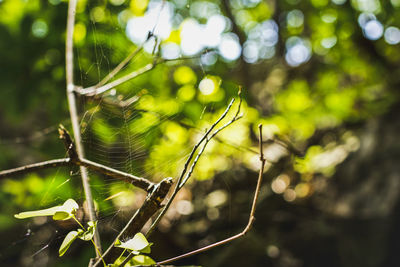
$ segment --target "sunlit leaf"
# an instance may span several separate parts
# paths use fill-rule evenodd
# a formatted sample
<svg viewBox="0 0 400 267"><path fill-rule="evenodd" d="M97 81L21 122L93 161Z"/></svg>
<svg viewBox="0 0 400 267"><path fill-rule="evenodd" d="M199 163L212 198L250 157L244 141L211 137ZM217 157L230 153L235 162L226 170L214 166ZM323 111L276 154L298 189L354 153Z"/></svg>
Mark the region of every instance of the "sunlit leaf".
<svg viewBox="0 0 400 267"><path fill-rule="evenodd" d="M78 237L78 232L76 231L72 231L68 233L61 245L59 251L59 255L60 257L63 256L68 249L76 238Z"/></svg>
<svg viewBox="0 0 400 267"><path fill-rule="evenodd" d="M57 211L53 216L53 220L66 220L72 217L70 214L64 211Z"/></svg>
<svg viewBox="0 0 400 267"><path fill-rule="evenodd" d="M33 217L44 216L53 216L54 221L55 220L65 220L71 218L79 207L77 203L72 199L68 199L62 206L56 206L51 208L34 211L30 211L24 212L17 214L14 215L15 218L22 219Z"/></svg>
<svg viewBox="0 0 400 267"><path fill-rule="evenodd" d="M22 219L33 217L44 216L51 216L55 214L59 209L60 206L56 206L58 207L54 207L46 209L34 211L20 212L22 213L16 214L14 216L15 218Z"/></svg>
<svg viewBox="0 0 400 267"><path fill-rule="evenodd" d="M92 239L94 235L95 230L97 225L97 222L90 221L89 223L88 221L89 228L88 226L87 231L84 231L81 229L78 230L78 238L82 239L80 240L88 241Z"/></svg>
<svg viewBox="0 0 400 267"><path fill-rule="evenodd" d="M150 257L145 255L137 255L130 259L129 262L124 266L128 267L139 266L153 266L157 263ZM115 261L112 265L108 265L106 266L112 267L116 266L120 266L122 262L127 258L125 257L121 257Z"/></svg>
<svg viewBox="0 0 400 267"><path fill-rule="evenodd" d="M126 249L134 251L141 252L146 249L146 253L150 253L150 248L151 244L147 241L146 237L141 233L137 233L134 237L126 242L122 242L118 240L117 241L115 244L116 247L120 247Z"/></svg>
<svg viewBox="0 0 400 267"><path fill-rule="evenodd" d="M146 255L135 255L130 262L131 262L135 265L133 266L138 265L142 266L153 265L157 263L150 257Z"/></svg>
<svg viewBox="0 0 400 267"><path fill-rule="evenodd" d="M79 206L73 199L68 199L59 209L54 215L53 218L55 220L66 220L71 218L75 213Z"/></svg>

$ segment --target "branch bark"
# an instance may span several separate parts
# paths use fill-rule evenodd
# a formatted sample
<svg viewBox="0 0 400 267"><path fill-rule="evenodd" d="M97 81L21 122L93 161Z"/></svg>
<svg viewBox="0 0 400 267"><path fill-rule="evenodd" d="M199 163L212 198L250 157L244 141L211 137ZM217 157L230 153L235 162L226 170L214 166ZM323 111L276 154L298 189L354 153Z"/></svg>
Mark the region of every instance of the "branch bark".
<svg viewBox="0 0 400 267"><path fill-rule="evenodd" d="M78 0L70 0L68 8L66 41L66 50L65 54L66 60L66 74L67 94L70 116L76 144L76 149L78 157L83 158L84 156L84 150L82 145L80 131L77 108L74 91L75 87L74 83L73 50L73 39L77 1ZM94 205L93 199L90 187L89 178L87 170L83 165L80 169L85 196L88 208L89 218L92 222L97 220ZM100 257L101 251L101 243L98 230L96 228L93 239L96 246L97 246L96 255Z"/></svg>
<svg viewBox="0 0 400 267"><path fill-rule="evenodd" d="M59 131L60 139L63 139L69 158L58 159L41 162L28 165L0 172L0 178L31 172L42 169L64 166L69 166L74 165L84 167L103 174L113 178L119 179L131 184L144 190L150 192L155 184L147 180L147 179L117 170L92 161L79 157L76 150L75 151L75 146L67 130L60 124Z"/></svg>
<svg viewBox="0 0 400 267"><path fill-rule="evenodd" d="M1 171L0 174L0 178L10 177L11 176L33 172L39 170L50 168L54 168L63 166L67 166L71 165L71 161L70 158L63 158L61 159L57 159L36 163L27 165L7 170Z"/></svg>
<svg viewBox="0 0 400 267"><path fill-rule="evenodd" d="M106 251L104 252L103 257L106 263L111 263L115 261L122 252L122 249L114 246L115 242L119 239L120 240L132 236L141 230L146 222L162 207L161 203L164 199L168 192L172 184L172 178L164 178L160 183L156 184L151 192L147 196L142 206L136 212L131 218L124 228L121 231ZM99 258L96 263L92 266L94 267L98 266L103 262Z"/></svg>
<svg viewBox="0 0 400 267"><path fill-rule="evenodd" d="M82 166L97 172L108 176L117 179L122 180L146 191L150 192L155 184L142 177L139 177L134 175L117 170L103 165L86 159L60 158L62 159L55 159L27 165L7 170L0 171L0 178L10 177L45 169L61 167L66 166Z"/></svg>
<svg viewBox="0 0 400 267"><path fill-rule="evenodd" d="M80 94L86 96L96 96L105 93L105 92L114 88L117 86L137 77L153 69L159 62L154 62L146 65L140 69L136 71L134 71L116 80L99 87L95 86L90 87L81 89L75 87L75 91Z"/></svg>

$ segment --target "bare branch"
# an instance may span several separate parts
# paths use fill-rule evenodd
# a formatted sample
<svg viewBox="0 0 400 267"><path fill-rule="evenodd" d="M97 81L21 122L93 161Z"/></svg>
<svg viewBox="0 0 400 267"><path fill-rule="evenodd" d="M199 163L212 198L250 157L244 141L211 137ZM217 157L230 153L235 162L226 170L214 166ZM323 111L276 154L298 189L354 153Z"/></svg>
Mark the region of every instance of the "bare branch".
<svg viewBox="0 0 400 267"><path fill-rule="evenodd" d="M74 32L75 16L76 10L77 0L71 0L69 1L68 12L67 23L66 44L66 50L65 54L66 58L66 75L67 91L73 92L72 91L74 90L73 73L73 36Z"/></svg>
<svg viewBox="0 0 400 267"><path fill-rule="evenodd" d="M75 145L74 144L68 132L65 127L61 124L59 124L58 133L59 131L59 138L63 140L67 152L69 156L72 160L76 160L80 158L79 157L76 151Z"/></svg>
<svg viewBox="0 0 400 267"><path fill-rule="evenodd" d="M77 0L70 0L68 8L66 43L66 50L65 54L66 60L66 72L67 94L69 111L76 144L76 151L79 158L84 158L84 152L81 140L80 131L76 101L74 93L75 88L73 70L74 72L73 59L73 37L74 31ZM90 187L89 178L86 168L81 165L80 170L82 179L82 183L85 194L85 196L88 206L89 219L92 221L96 221L96 215L94 207L94 204ZM101 251L101 243L98 231L96 228L93 239L95 244L98 249L96 249L96 255L100 257Z"/></svg>
<svg viewBox="0 0 400 267"><path fill-rule="evenodd" d="M86 159L73 158L64 158L60 159L56 159L27 165L7 170L0 171L0 178L10 177L13 176L32 172L44 169L54 168L66 166L73 166L73 165L86 167L89 169L116 179L122 180L146 191L151 191L154 185L155 184L144 178L136 176L131 174L120 171Z"/></svg>
<svg viewBox="0 0 400 267"><path fill-rule="evenodd" d="M44 169L53 168L64 166L68 166L71 165L71 160L68 158L64 158L60 159L56 159L27 165L20 167L2 171L0 171L0 178L3 178L32 172Z"/></svg>
<svg viewBox="0 0 400 267"><path fill-rule="evenodd" d="M77 156L77 152L75 150L75 146L67 130L60 124L59 129L60 139L63 139L67 150L72 162L73 163L79 166L83 166L98 172L114 178L119 179L132 184L133 185L148 191L155 185L147 180L147 179L117 170L103 165Z"/></svg>
<svg viewBox="0 0 400 267"><path fill-rule="evenodd" d="M260 167L258 179L257 184L254 195L253 200L248 222L246 226L243 231L235 235L218 242L212 244L190 252L165 260L157 262L157 266L164 264L170 263L177 260L189 257L196 254L203 252L221 245L223 245L241 237L242 237L250 230L253 223L255 219L254 215L255 215L256 206L259 194L261 187L264 169L265 163L266 162L263 154L262 141L262 126L260 123L259 128L259 139L260 161Z"/></svg>
<svg viewBox="0 0 400 267"><path fill-rule="evenodd" d="M152 63L150 63L141 68L126 75L112 82L106 84L107 80L108 81L118 73L123 66L125 66L133 56L140 52L143 46L140 46L130 55L123 61L109 74L97 85L86 88L77 88L79 87L74 88L75 92L79 93L81 95L88 96L92 97L100 95L128 81L138 77L145 73L146 73L154 68L158 65L166 62L184 60L199 58L199 56L185 57L181 57L173 59L167 59L155 58ZM213 50L205 50L201 55L208 53Z"/></svg>
<svg viewBox="0 0 400 267"><path fill-rule="evenodd" d="M209 136L205 139L205 142L193 162L189 171L186 175L182 182L178 184L180 190L184 185L185 185L187 181L191 176L198 161L205 149L209 141L213 139L218 133L233 123L242 117L239 113L240 113L241 105L242 101L241 94L241 88L239 88L239 92L238 93L239 97L239 101L238 108L235 115L232 119L222 126L216 130Z"/></svg>
<svg viewBox="0 0 400 267"><path fill-rule="evenodd" d="M143 49L143 45L142 45L138 47L133 51L122 61L104 78L95 86L97 88L105 84L111 79L124 67Z"/></svg>
<svg viewBox="0 0 400 267"><path fill-rule="evenodd" d="M143 67L124 76L111 82L99 87L94 86L82 89L76 88L75 89L76 92L82 95L89 96L94 96L102 94L107 91L112 89L119 85L137 77L153 69L160 61L156 62L150 63Z"/></svg>
<svg viewBox="0 0 400 267"><path fill-rule="evenodd" d="M103 258L107 263L114 262L122 252L122 249L114 246L115 242L124 238L130 237L140 231L144 225L161 207L161 203L164 199L170 188L172 184L172 178L164 178L160 183L156 184L151 192L147 196L141 208L137 210L126 225L118 235L108 249L103 253ZM102 263L100 258L92 267L95 267Z"/></svg>
<svg viewBox="0 0 400 267"><path fill-rule="evenodd" d="M223 113L218 119L217 121L212 124L210 128L197 143L193 148L189 156L184 165L184 167L178 180L171 196L168 200L166 204L151 226L148 232L147 231L147 236L149 236L158 224L172 203L173 200L178 192L190 177L198 160L202 154L207 144L211 139L209 136L216 126L220 122L225 118L232 106L235 100L233 98ZM238 108L238 109L233 119L225 125L212 134L213 137L220 131L225 128L236 120L238 119L238 115L240 111L241 97ZM188 172L188 168L190 163L194 156L197 150L204 141L205 141L203 146L197 155ZM241 91L239 89L239 97Z"/></svg>
<svg viewBox="0 0 400 267"><path fill-rule="evenodd" d="M127 173L111 168L95 162L85 159L80 159L74 163L78 165L84 166L92 170L106 175L110 177L122 180L135 186L147 191L151 190L151 189L154 185L155 184L146 179L142 177L140 177Z"/></svg>

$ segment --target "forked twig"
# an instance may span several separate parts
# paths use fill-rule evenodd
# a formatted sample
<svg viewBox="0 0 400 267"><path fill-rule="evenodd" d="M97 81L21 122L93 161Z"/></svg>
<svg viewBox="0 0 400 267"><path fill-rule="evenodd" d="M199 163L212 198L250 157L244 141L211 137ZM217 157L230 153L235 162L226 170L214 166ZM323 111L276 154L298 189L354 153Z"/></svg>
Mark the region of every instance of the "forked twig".
<svg viewBox="0 0 400 267"><path fill-rule="evenodd" d="M8 170L0 171L0 178L10 177L11 176L32 172L43 169L54 168L63 166L67 166L71 165L71 161L70 158L63 158L61 159L55 159L32 164L26 165Z"/></svg>
<svg viewBox="0 0 400 267"><path fill-rule="evenodd" d="M122 70L122 68L126 66L142 49L143 51L143 45L141 45L134 50L122 61L105 77L97 84L96 85L95 87L99 87L105 84L115 76L118 72Z"/></svg>
<svg viewBox="0 0 400 267"><path fill-rule="evenodd" d="M117 170L95 162L86 159L76 158L78 159L64 158L59 159L55 159L32 164L26 165L8 170L0 171L0 178L4 178L13 176L32 172L45 169L61 167L66 166L83 166L87 168L110 177L117 179L122 180L146 191L150 191L154 184L147 179Z"/></svg>
<svg viewBox="0 0 400 267"><path fill-rule="evenodd" d="M149 63L143 67L124 76L111 82L99 87L95 86L90 87L86 88L75 88L76 92L82 95L89 96L94 96L102 94L107 91L112 89L119 85L137 77L153 69L157 64L155 63Z"/></svg>
<svg viewBox="0 0 400 267"><path fill-rule="evenodd" d="M158 65L167 62L183 60L194 59L200 56L186 57L181 57L173 59L168 59L160 58L156 57L152 62L146 65L139 69L132 72L111 82L107 83L114 76L132 59L129 55L124 61L123 61L111 72L98 84L94 86L84 88L74 87L75 92L81 95L92 97L100 95L128 81L136 78L144 74L153 69ZM138 52L140 52L143 46L139 46L132 54L139 50ZM207 53L211 50L207 50L200 54L202 55Z"/></svg>
<svg viewBox="0 0 400 267"><path fill-rule="evenodd" d="M218 133L242 117L240 113L241 105L242 101L241 94L241 88L239 88L239 94L238 92L239 97L239 101L238 108L236 113L232 118L232 119L222 126L216 130L209 136L207 136L203 145L193 162L190 169L187 173L184 179L178 185L180 190L183 187L191 176L197 163L199 159L203 153L209 141L213 139Z"/></svg>
<svg viewBox="0 0 400 267"><path fill-rule="evenodd" d="M240 118L239 114L242 100L241 97L241 87L238 94L240 99L237 111L232 119L227 123L223 126L218 129L213 133L212 132L217 125L225 118L232 106L235 100L234 97L231 101L223 113L211 126L193 148L189 156L184 165L184 167L176 183L176 185L172 194L163 208L160 213L152 224L150 228L147 233L148 237L153 231L167 211L178 192L183 186L190 177L196 165L198 160L202 154L206 147L208 143L212 138L209 137L210 133L213 138L218 132L219 132L235 121ZM188 169L189 165L193 158L197 150L204 141L203 146L197 154L189 170Z"/></svg>
<svg viewBox="0 0 400 267"><path fill-rule="evenodd" d="M155 184L144 178L120 171L95 162L79 157L75 149L75 146L67 130L60 124L59 131L60 139L63 139L69 158L65 158L46 161L27 165L20 167L2 171L0 171L0 178L2 178L16 175L43 169L58 167L63 166L72 166L70 165L82 166L97 172L108 176L114 178L119 179L131 184L144 190L148 192L152 190L152 189Z"/></svg>
<svg viewBox="0 0 400 267"><path fill-rule="evenodd" d="M163 261L157 262L157 266L164 264L170 263L174 261L189 257L196 254L203 252L216 247L230 242L243 236L250 230L253 223L255 219L254 214L255 214L256 206L261 186L262 182L263 175L265 163L266 161L264 157L262 145L262 126L260 123L259 128L259 139L260 161L260 167L258 179L257 184L254 195L251 209L248 222L245 228L239 233L235 235L220 241L198 249Z"/></svg>

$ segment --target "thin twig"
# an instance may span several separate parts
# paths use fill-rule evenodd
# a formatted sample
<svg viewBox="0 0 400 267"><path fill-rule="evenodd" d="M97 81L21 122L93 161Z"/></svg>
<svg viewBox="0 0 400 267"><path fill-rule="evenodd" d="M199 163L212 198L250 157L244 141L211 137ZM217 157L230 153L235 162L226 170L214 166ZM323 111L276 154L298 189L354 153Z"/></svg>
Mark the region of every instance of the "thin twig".
<svg viewBox="0 0 400 267"><path fill-rule="evenodd" d="M82 95L89 96L94 96L102 94L107 91L112 89L119 85L137 77L153 69L160 61L159 61L155 63L150 63L141 68L126 75L116 80L99 87L94 86L86 88L81 89L77 88L74 90L78 93Z"/></svg>
<svg viewBox="0 0 400 267"><path fill-rule="evenodd" d="M97 88L104 85L105 84L110 80L124 67L142 50L143 50L143 45L141 45L134 50L122 61L104 78L95 86Z"/></svg>
<svg viewBox="0 0 400 267"><path fill-rule="evenodd" d="M80 131L77 108L74 92L75 87L74 82L74 77L73 73L74 69L73 62L73 37L74 31L77 0L70 0L68 8L66 43L66 50L65 54L66 58L66 76L67 92L68 104L72 127L73 129L76 147L76 151L79 158L84 158L84 151L81 140ZM89 218L92 221L97 221L96 216L93 199L90 187L89 178L87 170L83 165L80 169L82 179L82 183L88 208ZM101 253L101 243L98 229L95 229L94 237L94 242L97 246L96 255L99 257Z"/></svg>
<svg viewBox="0 0 400 267"><path fill-rule="evenodd" d="M69 156L69 158L58 159L41 162L28 165L3 171L0 172L0 178L10 176L31 172L42 169L73 165L87 167L87 168L110 177L122 180L146 191L149 192L153 189L154 184L148 180L142 177L140 177L127 173L114 169L78 156L75 146L67 130L61 125L59 125L59 131L60 139L63 139L66 148Z"/></svg>
<svg viewBox="0 0 400 267"><path fill-rule="evenodd" d="M84 88L74 87L75 92L81 95L88 96L92 97L100 95L128 81L138 77L146 73L154 68L158 65L167 62L182 60L194 59L200 56L194 56L192 57L183 57L171 59L163 59L156 57L153 62L148 64L143 67L109 83L103 83L104 79L98 84L94 86ZM200 54L202 55L207 53L211 50L207 50ZM120 65L126 61L125 59ZM110 73L106 78L111 74Z"/></svg>
<svg viewBox="0 0 400 267"><path fill-rule="evenodd" d="M10 177L22 174L36 171L44 169L61 167L66 166L83 166L87 168L110 177L117 179L122 180L146 191L152 190L154 184L147 179L117 170L95 162L85 159L60 158L62 159L55 159L27 165L7 170L0 171L0 178Z"/></svg>
<svg viewBox="0 0 400 267"><path fill-rule="evenodd" d="M98 172L117 179L123 180L147 191L150 191L154 184L146 179L108 167L104 165L97 163L81 157L77 156L77 152L75 150L75 146L67 130L61 125L59 127L60 140L61 138L64 142L65 146L71 159L72 163L73 163L79 166L83 166Z"/></svg>
<svg viewBox="0 0 400 267"><path fill-rule="evenodd" d="M185 163L182 171L180 176L177 181L173 192L171 196L160 213L152 224L147 233L148 237L153 231L167 211L178 192L184 184L190 177L197 162L204 150L206 146L209 141L208 136L212 132L219 122L221 122L226 116L234 103L235 99L233 98L223 113L218 119L217 121L213 123L203 136L196 144L193 148L188 158ZM204 141L206 142L196 157L188 172L188 168L190 163L194 156L197 150ZM238 110L234 118L237 117L240 111L241 97L240 99ZM212 135L214 136L221 130L217 130L218 131ZM239 89L239 97L241 92ZM232 123L235 119L230 123L228 125Z"/></svg>
<svg viewBox="0 0 400 267"><path fill-rule="evenodd" d="M216 130L209 136L206 138L204 143L202 147L196 156L196 157L193 162L190 169L187 173L185 177L182 181L182 182L178 184L180 190L184 185L185 185L187 181L191 176L197 163L199 159L203 153L209 141L213 139L218 133L242 117L240 114L242 100L241 93L241 88L239 88L238 97L239 95L239 101L238 108L235 115L232 118L232 119L222 126Z"/></svg>
<svg viewBox="0 0 400 267"><path fill-rule="evenodd" d="M260 161L260 167L257 184L254 195L251 209L248 222L245 228L239 233L235 235L218 242L212 244L190 252L162 261L156 263L158 267L162 264L170 263L174 261L182 259L208 250L216 247L230 242L243 236L250 230L253 223L255 219L254 215L255 215L257 201L261 187L264 169L265 163L266 162L264 157L262 145L262 126L260 123L259 128L259 139Z"/></svg>
<svg viewBox="0 0 400 267"><path fill-rule="evenodd" d="M81 165L86 167L90 169L106 175L110 177L122 180L146 191L149 191L154 185L155 184L146 179L142 177L140 177L127 173L114 169L98 163L85 159L81 159L75 163L78 165Z"/></svg>
<svg viewBox="0 0 400 267"><path fill-rule="evenodd" d="M0 178L10 177L15 175L28 173L43 169L54 168L63 166L67 166L71 165L71 160L68 158L63 158L61 159L55 159L37 163L27 165L16 168L11 169L2 171L0 171Z"/></svg>

